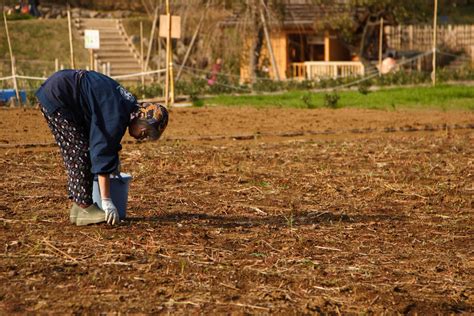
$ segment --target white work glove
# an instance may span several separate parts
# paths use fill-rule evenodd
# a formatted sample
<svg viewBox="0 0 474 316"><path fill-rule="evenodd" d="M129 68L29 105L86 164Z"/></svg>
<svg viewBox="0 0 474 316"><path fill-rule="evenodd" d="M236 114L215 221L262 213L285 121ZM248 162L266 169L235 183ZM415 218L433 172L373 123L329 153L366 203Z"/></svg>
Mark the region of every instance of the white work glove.
<svg viewBox="0 0 474 316"><path fill-rule="evenodd" d="M104 210L105 214L105 219L107 223L111 225L115 225L119 223L119 215L117 209L110 198L103 198L102 201L102 209Z"/></svg>

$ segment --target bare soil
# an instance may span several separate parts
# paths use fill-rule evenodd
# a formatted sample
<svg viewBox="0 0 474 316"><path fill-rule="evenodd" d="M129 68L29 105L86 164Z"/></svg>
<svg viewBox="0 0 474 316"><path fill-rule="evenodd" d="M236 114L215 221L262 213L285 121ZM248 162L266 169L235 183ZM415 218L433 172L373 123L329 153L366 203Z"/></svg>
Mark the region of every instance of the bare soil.
<svg viewBox="0 0 474 316"><path fill-rule="evenodd" d="M128 217L118 228L105 225L78 227L69 224L65 174L59 152L38 109L0 109L0 314L49 313L136 313L219 314L373 314L435 314L474 313L474 112L339 110L308 110L229 108L188 108L173 110L169 127L164 138L158 143L139 143L126 136L121 156L123 169L134 177L130 190Z"/></svg>

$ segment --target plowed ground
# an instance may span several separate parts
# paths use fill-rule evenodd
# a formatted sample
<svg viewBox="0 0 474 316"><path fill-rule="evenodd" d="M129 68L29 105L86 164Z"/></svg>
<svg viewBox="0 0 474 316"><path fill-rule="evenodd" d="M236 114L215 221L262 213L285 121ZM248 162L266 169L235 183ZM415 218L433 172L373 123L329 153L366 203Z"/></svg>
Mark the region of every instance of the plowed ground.
<svg viewBox="0 0 474 316"><path fill-rule="evenodd" d="M0 306L0 314L125 312L129 313L230 314L396 313L443 314L465 312L474 314L474 128L474 114L470 112L335 110L300 110L233 108L173 109L169 127L164 138L158 143L137 143L126 136L121 156L123 170L132 174L127 220L117 227L102 225L79 227L69 224L65 174L60 154L38 109L0 109Z"/></svg>

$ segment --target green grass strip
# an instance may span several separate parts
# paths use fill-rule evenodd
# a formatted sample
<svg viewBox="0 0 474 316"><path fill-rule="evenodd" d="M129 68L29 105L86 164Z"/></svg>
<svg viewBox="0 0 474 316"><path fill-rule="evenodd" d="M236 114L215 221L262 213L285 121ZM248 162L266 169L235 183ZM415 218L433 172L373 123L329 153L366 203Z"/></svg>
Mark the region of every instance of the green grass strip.
<svg viewBox="0 0 474 316"><path fill-rule="evenodd" d="M339 99L336 107L340 108L343 107L388 110L401 108L406 109L428 109L451 110L474 110L474 87L458 85L441 85L434 87L404 87L383 89L363 94L358 91L349 91L337 92ZM232 106L245 106L261 108L268 107L297 108L319 108L328 107L327 102L327 95L335 94L332 92L317 92L294 91L276 95L253 95L241 96L221 95L204 100L205 105Z"/></svg>

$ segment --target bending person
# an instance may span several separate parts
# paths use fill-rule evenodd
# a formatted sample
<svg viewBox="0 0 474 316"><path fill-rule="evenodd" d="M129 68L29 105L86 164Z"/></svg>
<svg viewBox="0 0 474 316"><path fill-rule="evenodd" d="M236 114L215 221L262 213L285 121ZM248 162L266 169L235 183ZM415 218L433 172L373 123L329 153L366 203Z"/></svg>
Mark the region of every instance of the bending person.
<svg viewBox="0 0 474 316"><path fill-rule="evenodd" d="M158 104L139 104L134 96L114 80L102 74L93 71L75 70L61 70L47 79L36 93L40 108L50 128L61 151L68 177L68 194L73 203L70 213L70 222L79 226L106 222L113 225L119 223L119 216L117 210L110 197L110 174L117 172L119 165L119 152L122 148L120 143L128 126L129 134L136 139L144 139L157 140L166 128L168 121L168 112L165 107ZM97 173L103 211L93 203L92 196L93 178Z"/></svg>

